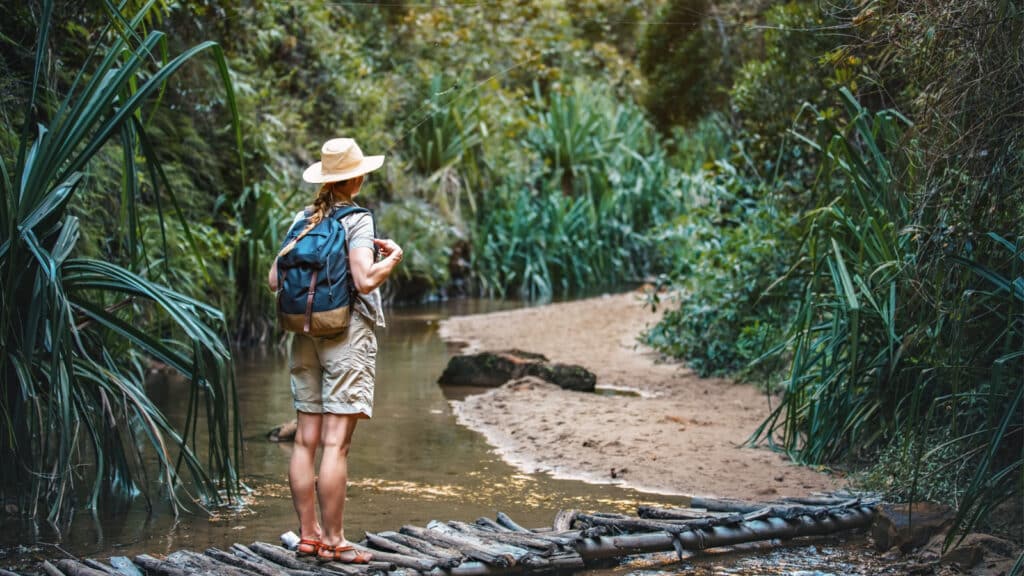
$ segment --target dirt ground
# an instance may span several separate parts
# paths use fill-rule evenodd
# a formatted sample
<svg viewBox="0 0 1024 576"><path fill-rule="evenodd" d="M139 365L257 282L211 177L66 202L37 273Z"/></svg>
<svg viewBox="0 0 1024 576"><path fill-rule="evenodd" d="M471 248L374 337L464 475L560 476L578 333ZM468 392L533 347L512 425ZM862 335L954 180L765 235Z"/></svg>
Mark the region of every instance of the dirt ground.
<svg viewBox="0 0 1024 576"><path fill-rule="evenodd" d="M531 378L452 402L460 423L482 433L506 460L524 471L547 471L558 477L618 483L649 492L762 500L843 488L843 478L792 464L782 456L767 449L740 447L769 412L768 397L753 386L724 379L701 378L682 364L660 360L658 354L637 342L637 336L660 317L643 306L641 293L635 292L531 308L452 318L441 324L441 335L446 341L466 343L466 352L515 348L544 354L552 361L583 365L596 374L599 393L570 392Z"/></svg>

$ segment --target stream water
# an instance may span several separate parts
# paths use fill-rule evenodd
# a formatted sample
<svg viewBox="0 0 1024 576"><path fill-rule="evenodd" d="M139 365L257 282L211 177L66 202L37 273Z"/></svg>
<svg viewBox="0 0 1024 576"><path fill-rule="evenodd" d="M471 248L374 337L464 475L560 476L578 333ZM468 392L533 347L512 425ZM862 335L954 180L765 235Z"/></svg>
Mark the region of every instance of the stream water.
<svg viewBox="0 0 1024 576"><path fill-rule="evenodd" d="M358 424L350 454L350 483L345 528L349 537L360 538L363 532L396 529L405 524L423 525L431 519L471 521L503 511L525 526L548 526L558 509L634 512L638 504L683 505L686 498L641 493L613 485L598 485L517 471L494 455L482 436L456 424L445 390L435 384L450 353L437 334L437 322L450 315L492 310L513 305L491 301L460 301L436 305L396 309L389 316L389 326L379 332L379 358L374 419ZM140 502L122 510L106 505L101 515L78 514L68 532L61 534L42 526L5 516L0 528L0 565L19 570L45 557L61 557L64 550L81 557L131 556L142 553L167 553L182 548L229 547L233 542L276 541L283 531L297 530L285 473L291 445L270 443L264 436L270 428L294 417L288 385L287 357L276 348L237 351L237 377L244 433L244 478L251 491L248 505L240 510L175 517L159 502L150 514ZM655 566L671 557L659 557L592 573L651 574L661 571L706 574L869 574L861 546L834 543L827 548L806 545L755 555L753 563L741 556L716 556L660 568ZM151 392L174 423L182 419L187 391L185 383L167 379L151 384Z"/></svg>

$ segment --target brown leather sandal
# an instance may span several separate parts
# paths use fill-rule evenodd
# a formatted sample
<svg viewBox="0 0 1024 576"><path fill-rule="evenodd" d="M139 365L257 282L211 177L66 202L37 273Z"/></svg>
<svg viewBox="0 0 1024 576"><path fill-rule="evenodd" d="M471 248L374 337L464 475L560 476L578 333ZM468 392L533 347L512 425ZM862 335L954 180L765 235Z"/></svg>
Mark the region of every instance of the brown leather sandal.
<svg viewBox="0 0 1024 576"><path fill-rule="evenodd" d="M310 539L301 537L301 529L299 530L300 538L295 550L296 556L309 557L317 556L318 552L322 545L321 541L317 539ZM303 551L303 546L313 547L311 551Z"/></svg>
<svg viewBox="0 0 1024 576"><path fill-rule="evenodd" d="M318 561L325 562L334 562L350 564L367 564L371 561L372 557L370 553L356 549L351 545L343 545L333 546L320 544L317 554ZM342 555L347 552L354 552L355 556L349 559L345 559ZM329 555L324 554L325 550Z"/></svg>

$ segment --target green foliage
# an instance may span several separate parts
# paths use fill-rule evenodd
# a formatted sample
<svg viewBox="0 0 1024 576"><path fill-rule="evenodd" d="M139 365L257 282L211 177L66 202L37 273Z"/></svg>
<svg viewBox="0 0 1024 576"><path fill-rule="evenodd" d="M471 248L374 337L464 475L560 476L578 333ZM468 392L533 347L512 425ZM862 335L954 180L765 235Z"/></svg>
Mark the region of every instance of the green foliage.
<svg viewBox="0 0 1024 576"><path fill-rule="evenodd" d="M139 173L146 170L175 214L188 244L195 249L196 241L159 163L144 118L170 77L195 56L210 51L218 67L237 128L237 119L227 67L219 46L207 41L172 57L158 58L166 37L162 32L144 29L145 11L126 17L111 12L111 24L96 35L101 41L87 67L78 70L62 98L46 90L53 3L43 1L31 85L22 116L24 126L13 148L3 150L0 214L0 345L5 351L0 360L4 402L0 449L10 462L1 475L3 494L21 498L33 515L44 513L52 523L67 521L79 478L90 479L89 506L94 509L102 495L129 497L148 487L143 448L149 444L175 511L184 505L179 499L181 465L188 468L199 496L212 505L223 501L222 489L230 499L236 491L241 428L233 417L235 399L230 353L223 340L224 319L219 310L148 279ZM128 269L103 260L75 257L80 220L69 213L91 167L111 140L120 143L120 212ZM146 394L142 367L148 358L167 364L190 380L188 415L183 433L174 429ZM192 438L204 409L209 441L206 447L207 465L202 463ZM164 233L165 213L159 212L154 224Z"/></svg>
<svg viewBox="0 0 1024 576"><path fill-rule="evenodd" d="M823 153L822 182L842 181L839 197L830 196L834 186L824 186L817 208L808 214L804 241L794 270L804 277L804 294L785 350L792 359L783 402L755 434L768 439L781 430L785 450L804 462L824 462L846 457L865 457L901 436L914 447L936 433L948 435L944 452L917 453L917 474L936 464L951 470L970 470L967 483L957 484L958 527L974 526L995 504L1019 494L1019 478L1024 465L1020 450L1023 387L1019 376L1024 368L1024 333L1020 328L1024 289L1021 264L1022 240L990 235L995 247L976 246L970 260L951 251L936 254L914 250L918 234L906 189L914 187L915 150L902 141L902 116L890 110L872 114L861 107L849 91L842 91L849 122L842 128L819 116L823 128L819 142L808 142ZM922 285L951 295L936 302L920 290ZM952 263L966 265L978 278L963 275Z"/></svg>
<svg viewBox="0 0 1024 576"><path fill-rule="evenodd" d="M423 201L409 198L401 202L384 204L375 212L379 236L392 238L403 248L405 255L401 266L396 269L398 284L384 284L389 296L403 300L414 300L436 292L446 286L450 278L449 260L454 238L458 238L461 233L446 221L434 206Z"/></svg>
<svg viewBox="0 0 1024 576"><path fill-rule="evenodd" d="M545 100L538 94L532 105L537 124L526 134L523 145L536 156L528 174L511 177L487 195L474 235L473 267L485 292L499 294L515 290L525 297L548 298L555 294L577 294L638 278L662 264L653 257L654 233L685 211L687 195L681 175L666 164L664 151L659 145L653 128L634 104L616 102L608 93L583 84L576 84L572 93L552 94Z"/></svg>
<svg viewBox="0 0 1024 576"><path fill-rule="evenodd" d="M286 173L271 174L271 178L252 184L234 201L230 211L240 220L235 227L243 232L236 249L226 256L234 259L231 269L236 276L226 284L237 290L234 338L237 342L254 343L264 343L271 340L276 326L276 301L267 284L268 272L283 242L283 235L293 222L294 213L287 209L299 190Z"/></svg>
<svg viewBox="0 0 1024 576"><path fill-rule="evenodd" d="M951 442L949 430L938 430L924 435L919 434L897 439L878 452L875 461L857 481L860 488L882 494L886 500L896 502L921 501L957 503L973 474L972 460L961 458L955 442Z"/></svg>
<svg viewBox="0 0 1024 576"><path fill-rule="evenodd" d="M831 115L829 88L838 84L830 75L833 68L824 61L823 55L835 45L837 39L825 28L837 22L823 11L817 1L792 0L769 8L764 15L763 52L748 59L737 69L729 96L729 102L748 138L746 148L770 174L778 169L774 163L781 162L790 170L799 169L798 159L791 158L791 150L785 147L786 134L789 129L805 130L809 124L794 124L800 121L799 114L805 104L814 103L825 116ZM833 67L840 68L843 62L837 62Z"/></svg>
<svg viewBox="0 0 1024 576"><path fill-rule="evenodd" d="M758 202L749 187L758 185L742 179L729 163L721 161L714 166L719 175L708 173L701 176L706 181L695 197L696 207L678 223L677 240L669 249L678 263L664 282L670 282L669 300L678 301L645 336L647 343L669 355L686 359L689 366L703 376L737 373L765 354L776 342L785 318L792 308L792 292L785 290L790 284L775 282L789 267L788 257L793 248L792 223L786 220L773 205ZM757 366L761 372L777 369L777 360ZM662 296L655 292L650 295L653 307L662 305Z"/></svg>
<svg viewBox="0 0 1024 576"><path fill-rule="evenodd" d="M666 127L693 121L711 110L722 101L721 87L728 76L728 69L723 60L722 40L713 29L709 17L712 3L708 0L669 0L659 11L650 24L640 46L639 67L649 82L644 104L654 117L657 126Z"/></svg>
<svg viewBox="0 0 1024 576"><path fill-rule="evenodd" d="M913 264L906 197L898 186L897 172L885 152L898 148L900 116L888 111L873 115L861 108L849 91L844 93L851 122L843 129L822 118L828 127L821 144L814 144L826 156L824 183L838 175L847 185L837 198L822 194L818 208L808 214L801 256L807 267L800 271L805 279L800 310L796 313L790 348L793 359L784 402L772 414L761 433L770 436L780 417L785 416L785 445L795 457L808 462L824 462L873 447L878 438L895 434L893 415L911 389L900 373L901 345L916 338L912 332L924 326L897 324L897 301L903 296L899 275Z"/></svg>

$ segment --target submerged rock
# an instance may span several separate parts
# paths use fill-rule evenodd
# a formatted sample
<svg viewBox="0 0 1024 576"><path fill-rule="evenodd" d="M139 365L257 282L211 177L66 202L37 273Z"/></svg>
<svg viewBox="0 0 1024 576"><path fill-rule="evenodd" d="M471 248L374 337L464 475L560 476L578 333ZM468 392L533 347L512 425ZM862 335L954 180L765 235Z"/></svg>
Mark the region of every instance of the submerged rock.
<svg viewBox="0 0 1024 576"><path fill-rule="evenodd" d="M580 391L593 391L596 384L596 375L581 366L558 363L550 363L544 355L513 349L496 352L486 352L452 357L439 380L441 385L492 387L498 387L510 381L529 376L535 377L554 384L565 389Z"/></svg>
<svg viewBox="0 0 1024 576"><path fill-rule="evenodd" d="M293 442L297 429L297 420L293 420L283 423L270 430L267 434L267 438L273 442Z"/></svg>
<svg viewBox="0 0 1024 576"><path fill-rule="evenodd" d="M953 521L955 514L952 508L939 504L924 502L902 504L883 504L878 506L871 532L877 550L885 552L896 546L905 553L924 545L935 535L946 529Z"/></svg>

